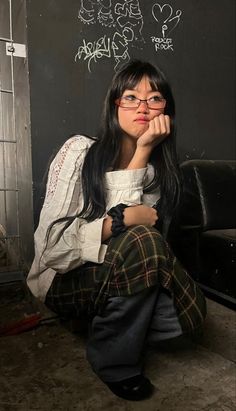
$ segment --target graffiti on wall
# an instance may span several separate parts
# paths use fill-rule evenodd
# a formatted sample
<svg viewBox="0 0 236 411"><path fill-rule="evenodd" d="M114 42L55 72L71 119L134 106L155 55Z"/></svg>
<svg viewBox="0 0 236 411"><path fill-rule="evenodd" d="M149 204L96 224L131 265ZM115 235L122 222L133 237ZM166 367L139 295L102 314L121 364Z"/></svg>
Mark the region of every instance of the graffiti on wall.
<svg viewBox="0 0 236 411"><path fill-rule="evenodd" d="M179 24L182 13L182 11L178 10L174 13L172 6L168 4L161 5L156 2L152 7L152 14L154 22L155 22L157 35L151 37L151 39L154 44L155 50L162 50L166 51L169 50L174 51L173 40L170 36L172 32L177 26Z"/></svg>
<svg viewBox="0 0 236 411"><path fill-rule="evenodd" d="M130 47L135 47L142 49L146 41L143 36L144 19L140 7L139 0L120 0L119 2L112 0L80 0L78 15L79 21L88 26L99 25L104 28L104 34L92 41L82 38L75 57L75 61L81 60L87 62L88 71L91 72L94 64L103 59L114 59L114 70L117 70L121 64L130 60ZM173 51L173 42L170 35L179 23L181 17L182 11L178 10L174 12L172 7L168 4L161 5L156 3L151 6L150 12L155 32L150 40L154 45L155 51Z"/></svg>

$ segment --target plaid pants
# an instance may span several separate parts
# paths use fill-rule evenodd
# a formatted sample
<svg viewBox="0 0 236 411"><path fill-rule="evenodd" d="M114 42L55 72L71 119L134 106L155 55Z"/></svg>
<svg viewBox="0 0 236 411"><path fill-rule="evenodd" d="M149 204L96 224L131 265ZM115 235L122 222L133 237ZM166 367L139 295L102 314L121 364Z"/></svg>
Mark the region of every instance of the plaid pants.
<svg viewBox="0 0 236 411"><path fill-rule="evenodd" d="M204 296L197 285L180 264L172 252L168 244L155 228L139 225L132 227L117 237L110 239L104 262L101 264L87 263L64 274L56 274L46 297L45 303L52 310L63 316L78 316L82 314L94 315L101 312L109 297L122 297L134 295L148 288L155 286L163 287L172 297L183 332L191 333L203 325L206 313L206 305Z"/></svg>

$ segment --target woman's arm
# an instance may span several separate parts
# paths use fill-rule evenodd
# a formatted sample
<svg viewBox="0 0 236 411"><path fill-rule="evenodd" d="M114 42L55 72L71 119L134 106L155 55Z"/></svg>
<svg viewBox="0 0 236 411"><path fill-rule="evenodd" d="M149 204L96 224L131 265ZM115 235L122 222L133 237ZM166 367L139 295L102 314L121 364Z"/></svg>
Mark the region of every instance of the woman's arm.
<svg viewBox="0 0 236 411"><path fill-rule="evenodd" d="M155 146L161 142L164 138L170 134L170 119L168 115L161 114L150 121L148 130L138 139L136 149L132 158L126 170L133 170L144 169L146 168L152 151ZM149 226L154 226L158 219L157 211L151 207L140 204L124 209L124 224L127 226L131 226L137 224L141 224ZM103 222L102 239L104 241L108 239L112 234L111 230L112 218L108 216ZM122 202L127 203L124 199ZM143 191L139 190L139 194Z"/></svg>
<svg viewBox="0 0 236 411"><path fill-rule="evenodd" d="M61 232L66 222L52 224L58 219L70 216L76 215L82 207L83 201L83 197L81 185L81 171L85 156L93 141L83 136L76 136L66 141L51 164L48 177L47 190L44 204L42 208L38 227L35 233L35 246L37 253L40 257L40 265L45 267L52 268L59 272L65 272L84 263L86 261L102 262L106 250L106 246L101 244L101 237L102 233L103 219L88 223L83 218L75 218L61 236Z"/></svg>

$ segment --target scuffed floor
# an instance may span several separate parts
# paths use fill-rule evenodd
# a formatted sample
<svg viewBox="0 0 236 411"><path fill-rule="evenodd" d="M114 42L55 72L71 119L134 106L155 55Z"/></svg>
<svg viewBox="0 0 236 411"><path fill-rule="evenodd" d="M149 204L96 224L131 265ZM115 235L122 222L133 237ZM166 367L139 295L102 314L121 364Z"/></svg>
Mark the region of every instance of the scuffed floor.
<svg viewBox="0 0 236 411"><path fill-rule="evenodd" d="M95 411L99 410L124 411L236 411L236 313L229 309L208 299L208 316L205 328L205 333L201 341L186 348L178 351L165 350L148 352L146 358L146 374L152 381L157 388L152 398L138 403L126 401L115 397L101 381L94 374L86 360L85 345L86 337L85 333L72 333L68 327L56 320L47 325L42 325L34 329L15 336L0 337L0 411ZM0 286L0 324L2 325L22 318L26 315L39 311L44 317L52 315L44 307L33 299L21 284Z"/></svg>

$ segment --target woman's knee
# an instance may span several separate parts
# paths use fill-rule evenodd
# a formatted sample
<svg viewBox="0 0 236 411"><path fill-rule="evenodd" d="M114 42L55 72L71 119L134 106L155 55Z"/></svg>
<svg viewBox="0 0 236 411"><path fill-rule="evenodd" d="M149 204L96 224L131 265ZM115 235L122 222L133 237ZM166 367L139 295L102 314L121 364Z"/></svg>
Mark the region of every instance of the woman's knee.
<svg viewBox="0 0 236 411"><path fill-rule="evenodd" d="M129 253L129 257L137 255L137 257L144 259L155 256L155 258L160 255L167 255L166 244L160 232L154 227L143 225L136 225L128 228L128 230L120 235L116 239L112 241L111 248L118 251L120 255L127 256Z"/></svg>
<svg viewBox="0 0 236 411"><path fill-rule="evenodd" d="M164 247L165 249L166 243L164 239L163 239L162 235L155 227L143 225L136 225L129 228L128 231L132 245L136 244L140 247L140 242L143 246L147 246L153 249L154 247L155 251L155 252L160 249L163 250Z"/></svg>

